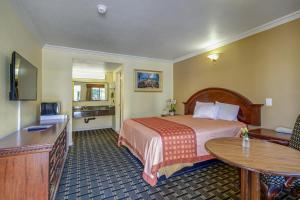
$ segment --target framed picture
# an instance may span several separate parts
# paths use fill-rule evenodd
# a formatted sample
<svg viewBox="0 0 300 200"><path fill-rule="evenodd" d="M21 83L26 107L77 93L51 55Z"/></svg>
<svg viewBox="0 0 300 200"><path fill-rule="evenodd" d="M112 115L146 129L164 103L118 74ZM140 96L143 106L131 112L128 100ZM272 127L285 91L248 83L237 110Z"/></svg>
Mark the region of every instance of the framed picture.
<svg viewBox="0 0 300 200"><path fill-rule="evenodd" d="M163 87L163 82L162 71L143 70L134 69L135 75L135 91L144 92L161 92Z"/></svg>

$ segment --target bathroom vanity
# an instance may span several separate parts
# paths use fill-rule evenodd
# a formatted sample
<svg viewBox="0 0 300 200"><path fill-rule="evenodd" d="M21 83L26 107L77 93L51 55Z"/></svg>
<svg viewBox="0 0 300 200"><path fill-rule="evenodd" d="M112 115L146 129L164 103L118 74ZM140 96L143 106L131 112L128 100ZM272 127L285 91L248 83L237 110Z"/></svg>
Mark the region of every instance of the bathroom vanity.
<svg viewBox="0 0 300 200"><path fill-rule="evenodd" d="M112 77L107 76L110 74L107 74L106 82L96 82L92 80L85 79L85 81L79 80L73 80L73 109L72 114L73 118L72 121L72 125L73 131L78 131L98 129L109 128L113 128L115 119L115 107L113 106L114 102L114 93L115 91L112 85Z"/></svg>
<svg viewBox="0 0 300 200"><path fill-rule="evenodd" d="M73 118L77 119L82 118L94 117L99 116L106 116L115 115L115 107L113 106L79 106L77 107L73 107Z"/></svg>
<svg viewBox="0 0 300 200"><path fill-rule="evenodd" d="M77 107L73 107L73 131L91 130L95 129L112 128L113 128L113 122L115 118L115 107L113 106L79 106Z"/></svg>

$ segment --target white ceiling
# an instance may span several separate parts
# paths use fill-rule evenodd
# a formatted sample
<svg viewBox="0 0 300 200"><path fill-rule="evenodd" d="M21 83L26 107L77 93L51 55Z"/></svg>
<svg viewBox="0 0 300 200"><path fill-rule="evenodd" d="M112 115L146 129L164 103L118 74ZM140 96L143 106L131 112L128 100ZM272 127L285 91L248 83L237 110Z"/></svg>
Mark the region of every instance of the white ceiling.
<svg viewBox="0 0 300 200"><path fill-rule="evenodd" d="M300 0L62 0L11 0L24 21L33 31L39 35L43 44L47 44L114 53L147 57L167 59L171 60L191 53L200 51L208 47L226 39L238 35L256 27L299 10L300 10ZM102 16L98 14L96 6L99 2L108 6L108 11L106 15Z"/></svg>

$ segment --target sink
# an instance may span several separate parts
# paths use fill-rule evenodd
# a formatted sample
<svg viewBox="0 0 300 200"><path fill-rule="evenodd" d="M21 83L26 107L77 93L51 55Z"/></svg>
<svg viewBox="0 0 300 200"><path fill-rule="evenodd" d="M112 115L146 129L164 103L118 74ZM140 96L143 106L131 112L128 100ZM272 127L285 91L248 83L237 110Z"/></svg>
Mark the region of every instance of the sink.
<svg viewBox="0 0 300 200"><path fill-rule="evenodd" d="M43 131L52 127L52 125L39 125L37 126L30 126L25 128L25 130L29 131L27 132Z"/></svg>

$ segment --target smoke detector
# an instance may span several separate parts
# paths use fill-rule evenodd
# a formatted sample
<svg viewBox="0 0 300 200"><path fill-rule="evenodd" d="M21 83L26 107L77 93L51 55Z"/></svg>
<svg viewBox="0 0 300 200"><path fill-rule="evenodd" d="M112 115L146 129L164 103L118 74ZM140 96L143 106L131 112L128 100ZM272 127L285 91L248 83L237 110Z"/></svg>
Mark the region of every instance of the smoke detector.
<svg viewBox="0 0 300 200"><path fill-rule="evenodd" d="M99 14L104 15L107 11L107 6L102 4L98 4L97 7Z"/></svg>

